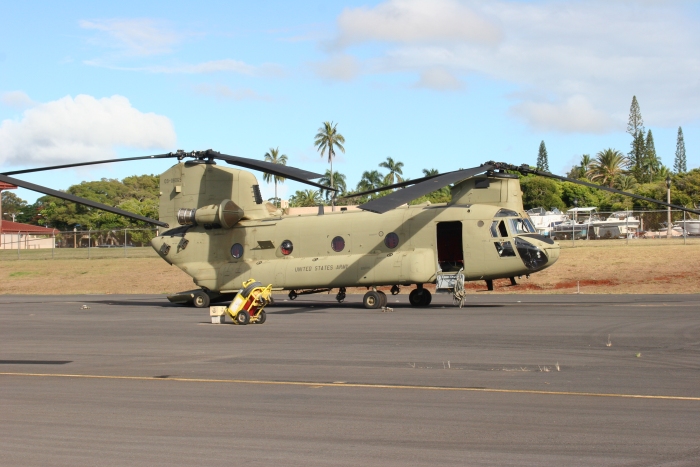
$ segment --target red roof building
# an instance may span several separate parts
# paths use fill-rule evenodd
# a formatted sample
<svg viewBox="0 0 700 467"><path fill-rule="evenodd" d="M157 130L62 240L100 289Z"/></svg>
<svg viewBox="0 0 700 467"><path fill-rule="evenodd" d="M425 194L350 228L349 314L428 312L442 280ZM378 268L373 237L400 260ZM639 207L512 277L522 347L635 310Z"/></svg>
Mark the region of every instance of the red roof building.
<svg viewBox="0 0 700 467"><path fill-rule="evenodd" d="M0 233L15 234L20 233L34 235L52 235L60 233L57 229L49 228L27 224L3 220L0 228L2 229Z"/></svg>

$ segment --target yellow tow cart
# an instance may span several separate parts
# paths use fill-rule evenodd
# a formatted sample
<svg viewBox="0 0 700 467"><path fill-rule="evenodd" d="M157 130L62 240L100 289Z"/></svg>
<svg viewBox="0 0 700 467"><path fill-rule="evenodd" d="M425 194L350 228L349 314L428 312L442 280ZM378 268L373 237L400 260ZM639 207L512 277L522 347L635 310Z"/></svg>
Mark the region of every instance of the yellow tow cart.
<svg viewBox="0 0 700 467"><path fill-rule="evenodd" d="M235 324L243 325L252 324L263 324L266 320L265 306L272 302L272 284L265 286L253 279L243 282L243 288L240 290L226 310L226 312L232 319Z"/></svg>

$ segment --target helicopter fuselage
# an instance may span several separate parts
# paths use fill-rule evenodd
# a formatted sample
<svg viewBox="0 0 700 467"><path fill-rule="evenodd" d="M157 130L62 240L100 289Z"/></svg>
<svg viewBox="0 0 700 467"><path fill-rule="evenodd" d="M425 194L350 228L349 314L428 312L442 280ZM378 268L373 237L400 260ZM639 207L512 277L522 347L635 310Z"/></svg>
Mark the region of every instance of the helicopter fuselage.
<svg viewBox="0 0 700 467"><path fill-rule="evenodd" d="M554 264L559 254L559 245L549 240L523 229L523 217L516 212L491 205L441 205L404 206L382 215L361 211L341 211L319 215L280 216L254 220L244 220L229 229L198 226L176 229L175 234L165 233L153 240L154 248L169 262L191 275L195 283L202 288L223 293L234 292L240 289L242 282L252 278L280 289L339 288L343 287L420 284L434 282L438 270L463 270L465 280L486 280L530 274Z"/></svg>

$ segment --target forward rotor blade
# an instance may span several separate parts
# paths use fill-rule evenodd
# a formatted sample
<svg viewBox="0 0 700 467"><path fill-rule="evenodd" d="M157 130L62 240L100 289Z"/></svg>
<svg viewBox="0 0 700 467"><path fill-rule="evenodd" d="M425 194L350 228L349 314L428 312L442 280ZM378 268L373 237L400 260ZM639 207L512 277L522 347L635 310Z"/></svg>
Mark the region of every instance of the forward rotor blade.
<svg viewBox="0 0 700 467"><path fill-rule="evenodd" d="M405 189L396 191L392 193L359 206L360 209L382 214L399 206L429 193L440 189L452 183L458 182L484 172L495 169L497 167L488 163L474 168L460 170L439 175Z"/></svg>
<svg viewBox="0 0 700 467"><path fill-rule="evenodd" d="M411 185L414 185L422 182L445 174L439 174L437 175L433 175L421 178L397 183L390 185L384 186L361 192L349 194L344 196L340 197L341 199L350 198L361 196L368 194L376 193L396 188L400 188Z"/></svg>
<svg viewBox="0 0 700 467"><path fill-rule="evenodd" d="M204 152L205 157L209 157L222 160L229 164L263 172L292 180L326 190L333 191L338 191L338 190L309 180L323 177L323 175L307 171L293 167L288 167L281 164L275 164L264 161L223 154L210 150Z"/></svg>
<svg viewBox="0 0 700 467"><path fill-rule="evenodd" d="M145 217L126 211L73 195L48 188L3 175L0 175L0 181L21 187L27 189L69 201L109 212L133 219L163 227L168 227L167 223Z"/></svg>
<svg viewBox="0 0 700 467"><path fill-rule="evenodd" d="M171 158L179 155L172 153L167 153L169 154L164 154L144 156L124 158L113 159L96 161L76 163L51 166L29 169L8 172L4 172L3 175L16 175L44 171L67 168L101 164L117 162L133 161L137 160Z"/></svg>
<svg viewBox="0 0 700 467"><path fill-rule="evenodd" d="M644 201L650 202L675 209L700 215L700 211L676 205L655 199L646 197L639 195L596 184L575 179L572 179L541 171L529 167L525 165L519 167L506 164L498 164L499 167L506 168L509 170L516 170L524 174L532 174L544 177L552 178L563 181L573 183L622 195Z"/></svg>

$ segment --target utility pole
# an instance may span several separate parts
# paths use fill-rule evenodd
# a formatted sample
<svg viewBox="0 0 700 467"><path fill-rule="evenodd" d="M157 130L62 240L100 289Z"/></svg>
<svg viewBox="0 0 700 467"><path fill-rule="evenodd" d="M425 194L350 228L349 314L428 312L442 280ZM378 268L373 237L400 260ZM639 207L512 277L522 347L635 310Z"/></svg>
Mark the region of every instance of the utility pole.
<svg viewBox="0 0 700 467"><path fill-rule="evenodd" d="M672 238L672 231L671 212L671 208L669 205L667 208L667 238ZM670 192L671 184L671 179L669 174L666 178L667 194L667 203L670 204L671 202L671 196Z"/></svg>

